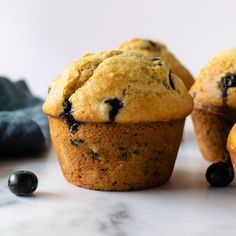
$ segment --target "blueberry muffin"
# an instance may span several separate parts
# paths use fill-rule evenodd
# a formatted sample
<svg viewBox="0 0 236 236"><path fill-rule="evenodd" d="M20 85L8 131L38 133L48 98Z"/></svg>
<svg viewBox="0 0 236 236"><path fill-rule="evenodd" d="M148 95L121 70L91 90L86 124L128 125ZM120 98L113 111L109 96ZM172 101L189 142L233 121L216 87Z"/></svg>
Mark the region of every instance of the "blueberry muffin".
<svg viewBox="0 0 236 236"><path fill-rule="evenodd" d="M192 117L195 129L196 136L199 144L200 149L206 160L213 162L229 162L229 154L226 148L227 139L229 132L236 120L236 49L231 49L220 54L214 57L204 69L203 68L191 89L190 92L194 99L194 109L192 113Z"/></svg>
<svg viewBox="0 0 236 236"><path fill-rule="evenodd" d="M190 73L178 60L168 49L165 45L159 42L155 41L139 39L136 38L122 44L118 47L119 50L126 51L131 51L136 53L140 53L145 56L148 57L160 57L169 64L170 67L173 72L174 73L180 78L181 78L185 85L187 89L191 89L190 88L194 81L192 76Z"/></svg>
<svg viewBox="0 0 236 236"><path fill-rule="evenodd" d="M70 183L87 188L103 190L129 190L149 188L163 184L169 179L173 169L181 138L185 117L192 111L193 101L182 81L171 72L166 64L160 58L147 58L141 55L130 52L113 51L94 54L87 54L80 60L73 63L55 80L51 84L49 94L42 109L49 119L51 137L63 172L65 177Z"/></svg>

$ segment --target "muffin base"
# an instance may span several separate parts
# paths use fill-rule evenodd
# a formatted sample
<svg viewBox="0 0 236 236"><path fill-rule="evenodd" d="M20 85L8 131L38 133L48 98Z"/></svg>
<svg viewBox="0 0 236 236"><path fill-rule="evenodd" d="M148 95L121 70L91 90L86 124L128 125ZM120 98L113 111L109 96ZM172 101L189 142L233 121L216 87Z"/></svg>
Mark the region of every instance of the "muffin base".
<svg viewBox="0 0 236 236"><path fill-rule="evenodd" d="M201 109L197 109L195 108L191 115L193 122L196 136L200 150L203 155L205 159L211 162L217 162L221 161L226 162L229 158L229 154L226 148L227 138L230 131L233 126L235 121L220 113L211 112L207 110Z"/></svg>
<svg viewBox="0 0 236 236"><path fill-rule="evenodd" d="M172 173L178 150L181 140L184 123L184 119L166 122L160 122L137 124L99 123L85 123L81 125L76 133L71 133L63 120L56 118L49 117L50 130L52 141L60 163L61 168L66 179L71 183L85 188L101 190L111 190L115 191L122 190L134 190L154 187L166 183L169 179Z"/></svg>

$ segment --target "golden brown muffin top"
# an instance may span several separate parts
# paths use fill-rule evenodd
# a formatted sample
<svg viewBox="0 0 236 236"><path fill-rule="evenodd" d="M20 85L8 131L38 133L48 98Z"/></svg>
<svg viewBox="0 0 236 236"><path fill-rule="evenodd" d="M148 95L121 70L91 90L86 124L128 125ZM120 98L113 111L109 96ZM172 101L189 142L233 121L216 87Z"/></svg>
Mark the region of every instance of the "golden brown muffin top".
<svg viewBox="0 0 236 236"><path fill-rule="evenodd" d="M68 66L65 71L60 74L57 79L51 83L48 96L43 106L43 112L49 116L58 117L65 115L72 115L74 120L78 121L99 122L106 122L113 121L122 123L131 122L148 122L173 120L185 117L192 111L193 105L192 99L181 80L171 72L165 62L158 58L147 58L141 55L130 52L114 51L109 51L96 54L87 54L83 56L81 60L75 62Z"/></svg>
<svg viewBox="0 0 236 236"><path fill-rule="evenodd" d="M147 57L160 57L169 64L170 67L173 72L180 78L181 78L188 90L190 88L194 81L192 76L189 72L178 60L168 49L165 45L157 41L146 40L142 39L135 38L122 44L117 48L118 50L136 52L134 53L139 53Z"/></svg>
<svg viewBox="0 0 236 236"><path fill-rule="evenodd" d="M231 109L236 110L236 49L231 49L219 54L212 59L205 68L202 69L194 84L191 88L190 92L194 99L194 103L196 108L209 108Z"/></svg>

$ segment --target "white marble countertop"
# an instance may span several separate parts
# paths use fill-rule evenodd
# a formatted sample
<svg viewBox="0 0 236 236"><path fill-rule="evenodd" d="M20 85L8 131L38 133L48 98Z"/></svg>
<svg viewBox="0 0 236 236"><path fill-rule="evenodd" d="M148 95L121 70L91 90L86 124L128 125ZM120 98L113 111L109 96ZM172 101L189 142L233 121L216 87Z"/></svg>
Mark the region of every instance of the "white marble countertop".
<svg viewBox="0 0 236 236"><path fill-rule="evenodd" d="M125 192L105 192L88 190L76 187L66 182L61 173L54 151L52 150L42 156L30 158L0 160L0 236L55 235L70 235L93 236L97 235L110 236L120 236L185 235L215 235L235 235L236 227L236 188L234 183L228 188L217 189L209 187L204 176L208 163L202 159L197 147L192 130L188 124L172 177L168 184L158 188L143 191ZM17 197L10 193L7 186L7 179L11 172L22 169L30 170L36 173L39 179L39 187L33 197Z"/></svg>

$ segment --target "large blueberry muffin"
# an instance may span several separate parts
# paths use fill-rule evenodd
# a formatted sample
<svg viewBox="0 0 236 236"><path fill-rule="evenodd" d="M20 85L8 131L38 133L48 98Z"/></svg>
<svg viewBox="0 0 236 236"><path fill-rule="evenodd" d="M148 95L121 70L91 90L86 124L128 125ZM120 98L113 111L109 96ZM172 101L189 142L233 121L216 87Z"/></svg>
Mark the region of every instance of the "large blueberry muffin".
<svg viewBox="0 0 236 236"><path fill-rule="evenodd" d="M192 113L192 117L199 146L204 158L212 162L229 162L229 154L226 148L227 139L229 132L236 120L236 49L231 49L220 54L214 57L204 69L203 68L191 89L190 92L194 99L194 109Z"/></svg>
<svg viewBox="0 0 236 236"><path fill-rule="evenodd" d="M140 53L145 56L150 57L160 57L169 64L170 67L173 72L174 73L180 78L181 78L188 90L191 86L193 84L194 80L191 74L168 49L164 44L157 41L145 40L136 38L129 41L125 42L118 47L119 50L126 51L131 51L136 53Z"/></svg>
<svg viewBox="0 0 236 236"><path fill-rule="evenodd" d="M103 190L130 190L148 188L163 184L169 179L173 169L181 138L185 117L192 112L193 101L182 81L171 72L165 62L157 58L147 58L141 55L130 52L112 51L95 54L87 54L80 60L73 63L55 80L51 83L49 93L43 108L44 113L49 117L50 130L53 143L63 172L66 179L73 184L87 188Z"/></svg>

